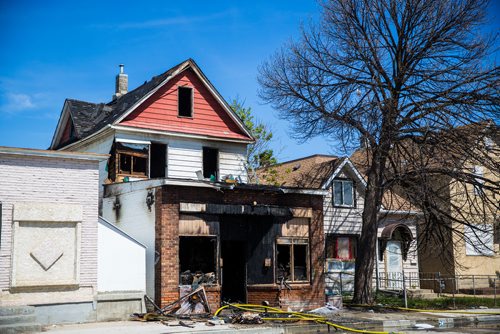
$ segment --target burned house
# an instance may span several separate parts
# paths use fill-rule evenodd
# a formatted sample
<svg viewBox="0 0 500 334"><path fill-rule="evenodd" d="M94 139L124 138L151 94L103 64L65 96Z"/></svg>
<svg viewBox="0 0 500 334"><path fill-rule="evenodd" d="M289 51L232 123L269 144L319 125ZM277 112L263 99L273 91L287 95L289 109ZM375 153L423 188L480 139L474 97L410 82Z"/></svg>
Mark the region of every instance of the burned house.
<svg viewBox="0 0 500 334"><path fill-rule="evenodd" d="M305 308L320 306L324 300L323 265L322 190L246 185L246 147L255 139L193 60L188 59L129 92L127 86L128 77L120 66L114 98L110 103L93 103L66 99L51 145L53 149L110 154L110 160L100 163L100 215L146 246L146 293L163 305L178 298L181 290L188 286L204 285L212 307L218 305L222 299L246 302L260 302L266 300L275 305Z"/></svg>

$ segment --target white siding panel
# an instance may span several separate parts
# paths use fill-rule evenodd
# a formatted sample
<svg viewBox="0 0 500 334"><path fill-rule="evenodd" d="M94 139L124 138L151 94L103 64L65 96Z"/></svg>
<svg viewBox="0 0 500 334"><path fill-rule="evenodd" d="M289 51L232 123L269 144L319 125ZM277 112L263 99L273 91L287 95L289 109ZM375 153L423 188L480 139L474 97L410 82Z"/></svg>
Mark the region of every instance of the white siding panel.
<svg viewBox="0 0 500 334"><path fill-rule="evenodd" d="M103 199L103 210L102 217L115 225L120 229L142 244L146 246L146 291L149 297L154 297L154 277L155 239L155 206L153 205L150 210L146 204L147 190L140 190L118 196L108 197ZM120 204L120 208L117 212L114 203L118 200Z"/></svg>
<svg viewBox="0 0 500 334"><path fill-rule="evenodd" d="M111 227L107 224L100 221L98 227L98 292L125 291L145 291L146 273L146 251L145 247L137 243Z"/></svg>

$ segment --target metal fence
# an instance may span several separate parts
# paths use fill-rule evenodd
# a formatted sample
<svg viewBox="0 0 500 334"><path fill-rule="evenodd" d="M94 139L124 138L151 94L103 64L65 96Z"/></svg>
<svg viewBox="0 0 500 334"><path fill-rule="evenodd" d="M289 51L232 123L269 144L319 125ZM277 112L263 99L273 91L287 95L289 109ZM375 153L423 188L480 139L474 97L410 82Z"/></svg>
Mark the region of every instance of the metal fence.
<svg viewBox="0 0 500 334"><path fill-rule="evenodd" d="M416 290L421 289L436 293L438 296L445 295L484 296L494 297L496 305L497 295L500 291L500 278L495 275L465 275L445 276L438 272L427 273L381 272L373 278L372 284L375 289L392 291L406 295L406 290ZM326 277L326 291L328 295L351 295L354 290L354 272L351 271L347 272L327 272Z"/></svg>

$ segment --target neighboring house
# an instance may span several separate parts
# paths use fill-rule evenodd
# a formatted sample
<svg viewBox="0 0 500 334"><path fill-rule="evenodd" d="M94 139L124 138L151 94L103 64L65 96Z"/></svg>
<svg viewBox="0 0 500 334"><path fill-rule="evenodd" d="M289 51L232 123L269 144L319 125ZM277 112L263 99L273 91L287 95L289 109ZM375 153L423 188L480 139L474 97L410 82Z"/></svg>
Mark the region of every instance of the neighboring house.
<svg viewBox="0 0 500 334"><path fill-rule="evenodd" d="M0 307L29 305L35 307L35 315L38 322L44 324L67 322L79 322L123 318L129 311L138 312L142 310L140 301L145 289L144 285L134 283L128 285L126 289L112 281L105 286L101 284L104 277L98 267L102 257L114 253L114 249L103 249L98 246L98 237L107 230L98 224L98 194L99 162L107 159L109 155L0 147L0 288ZM127 265L144 266L145 253L139 250L138 258L128 259ZM108 270L116 270L121 265L116 261L108 266ZM120 241L120 236L114 236L115 244ZM122 255L118 253L114 256L120 261Z"/></svg>
<svg viewBox="0 0 500 334"><path fill-rule="evenodd" d="M481 146L475 143L479 140L485 141L482 152L475 152L468 157L459 159L445 158L449 161L455 161L458 171L466 174L473 175L477 182L473 184L466 184L457 180L451 176L440 176L435 178L429 187L440 194L439 198L444 199L441 205L444 218L449 223L439 230L442 236L440 245L436 247L431 243L419 250L420 258L420 265L423 278L439 277L440 285L427 281L427 286L436 290L443 289L448 292L477 293L493 294L495 289L494 282L498 282L496 288L500 288L500 196L498 185L500 181L500 150L497 127L476 129L472 135L467 131L471 146ZM440 256L436 256L435 249L442 249ZM461 131L466 130L463 126L455 131ZM488 156L488 159L481 158L482 155ZM447 157L446 153L442 156Z"/></svg>
<svg viewBox="0 0 500 334"><path fill-rule="evenodd" d="M405 149L392 160L404 162L408 172L418 168L427 175L424 182L420 179L403 183L398 192L413 202L426 217L418 227L420 237L418 251L421 287L438 291L472 293L494 293L493 281L499 282L500 268L500 197L498 184L500 180L500 150L497 126L491 123L484 123L455 128L449 133L430 133L431 143L427 147L422 139L419 144L403 143ZM360 171L368 167L366 150L358 150L350 157ZM459 145L455 141L456 137L468 139ZM402 189L404 184L408 185L408 189ZM470 177L474 180L465 181ZM426 190L428 195L424 197Z"/></svg>
<svg viewBox="0 0 500 334"><path fill-rule="evenodd" d="M258 174L260 182L266 183L271 179L273 183L285 186L294 186L327 190L323 203L324 219L324 230L326 237L326 248L327 294L337 294L346 290L352 290L356 252L356 245L362 226L362 215L364 199L365 180L349 159L323 155L314 155L282 163L260 170ZM394 194L386 194L380 215L378 233L378 257L374 276L379 278L378 287L382 289L401 289L403 272L407 281L407 288L418 288L418 260L416 250L416 225L419 215L410 205Z"/></svg>
<svg viewBox="0 0 500 334"><path fill-rule="evenodd" d="M202 282L213 310L225 300L259 303L264 300L283 307L312 308L324 305L323 257L317 255L323 254L322 198L323 190L247 185L246 146L254 141L249 131L205 76L193 60L189 59L127 93L127 77L122 68L117 77L116 94L111 102L98 104L66 99L51 147L64 151L96 152L110 154L109 162L100 164L101 211L104 218L146 246L146 292L162 306L178 299L185 286ZM280 283L285 278L290 284L290 289L284 289Z"/></svg>

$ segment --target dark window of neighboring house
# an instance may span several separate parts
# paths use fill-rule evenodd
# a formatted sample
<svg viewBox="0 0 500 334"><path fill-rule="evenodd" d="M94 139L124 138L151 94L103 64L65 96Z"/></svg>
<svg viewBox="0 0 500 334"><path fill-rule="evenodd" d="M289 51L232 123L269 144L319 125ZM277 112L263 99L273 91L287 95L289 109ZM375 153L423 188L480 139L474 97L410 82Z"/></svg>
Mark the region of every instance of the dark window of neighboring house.
<svg viewBox="0 0 500 334"><path fill-rule="evenodd" d="M354 196L353 181L349 180L334 180L333 183L333 202L334 206L339 206L354 207Z"/></svg>
<svg viewBox="0 0 500 334"><path fill-rule="evenodd" d="M150 160L151 158L150 169L150 177L155 178L166 177L166 158L167 146L164 144L152 143L150 149L151 149Z"/></svg>
<svg viewBox="0 0 500 334"><path fill-rule="evenodd" d="M182 285L191 285L194 283L216 283L216 268L217 246L217 238L210 236L199 237L197 236L180 236L179 247L180 281Z"/></svg>
<svg viewBox="0 0 500 334"><path fill-rule="evenodd" d="M147 177L148 171L148 145L140 144L134 144L117 142L116 147L117 175L124 176Z"/></svg>
<svg viewBox="0 0 500 334"><path fill-rule="evenodd" d="M178 115L182 117L192 117L193 115L192 109L193 99L193 89L190 87L178 87Z"/></svg>
<svg viewBox="0 0 500 334"><path fill-rule="evenodd" d="M277 240L276 251L276 276L279 282L283 279L292 282L309 281L309 271L308 250L309 244L307 239L287 238L280 238Z"/></svg>
<svg viewBox="0 0 500 334"><path fill-rule="evenodd" d="M210 178L213 176L217 181L218 179L218 149L203 147L203 174L204 178Z"/></svg>

